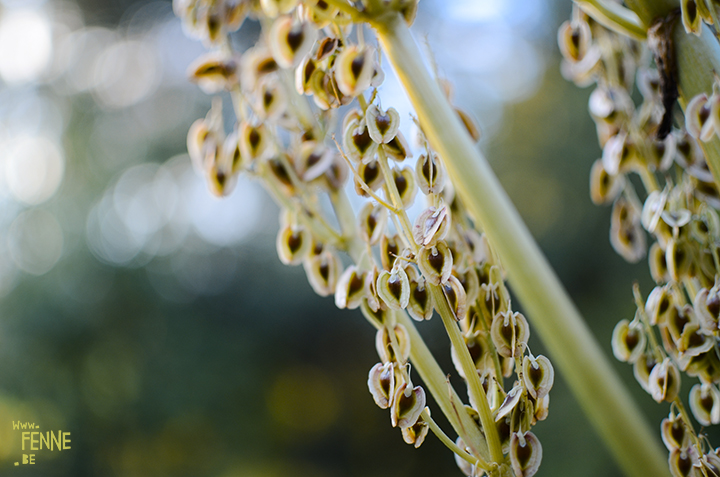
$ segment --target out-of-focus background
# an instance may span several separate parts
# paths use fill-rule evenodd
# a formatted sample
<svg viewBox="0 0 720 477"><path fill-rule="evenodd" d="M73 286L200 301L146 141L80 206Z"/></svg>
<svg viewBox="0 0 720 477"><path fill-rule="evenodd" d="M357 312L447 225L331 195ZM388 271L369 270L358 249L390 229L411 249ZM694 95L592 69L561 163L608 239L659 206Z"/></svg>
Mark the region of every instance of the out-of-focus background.
<svg viewBox="0 0 720 477"><path fill-rule="evenodd" d="M168 0L0 0L0 475L89 476L216 476L220 477L461 475L451 454L431 435L419 451L405 444L386 412L376 407L366 387L367 372L377 360L373 330L357 312L337 311L332 300L315 296L301 267L282 267L276 255L277 209L258 184L242 179L230 198L215 200L192 170L184 145L188 125L206 113L212 99L186 80L186 67L205 50L201 44L186 38ZM600 153L586 103L590 89L579 89L560 77L556 29L570 14L570 2L557 0L423 0L413 29L420 44L455 87L455 103L476 116L484 133L480 146L607 353L612 329L619 319L633 317L631 283L638 279L646 294L651 286L646 262L631 267L612 251L608 238L610 209L592 206L588 190L590 166ZM545 449L540 476L612 476L620 473L558 375L547 420L534 428ZM71 450L35 452L36 465L22 465L21 430L12 429L13 422L33 422L45 430L71 432ZM439 318L419 326L447 372L455 374ZM655 404L633 380L631 366L616 365L657 430L668 406ZM381 89L384 103L399 108L404 123L409 123L409 105L391 73ZM257 36L258 26L248 21L236 36L237 44L249 46ZM532 351L544 354L543 345L533 338Z"/></svg>

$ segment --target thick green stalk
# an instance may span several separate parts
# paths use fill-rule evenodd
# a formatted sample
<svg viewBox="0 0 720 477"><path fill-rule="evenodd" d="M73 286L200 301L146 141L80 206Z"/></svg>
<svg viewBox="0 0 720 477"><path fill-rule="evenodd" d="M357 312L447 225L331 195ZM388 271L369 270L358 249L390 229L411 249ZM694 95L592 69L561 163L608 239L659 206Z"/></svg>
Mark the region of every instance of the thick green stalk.
<svg viewBox="0 0 720 477"><path fill-rule="evenodd" d="M417 113L421 126L431 145L441 156L455 187L472 215L483 228L500 257L508 274L510 282L526 309L540 335L551 354L555 365L569 384L579 402L627 475L640 477L669 475L666 455L624 386L567 295L486 161L478 151L455 113L422 62L422 56L405 23L398 17L387 16L374 22L381 45L393 66Z"/></svg>
<svg viewBox="0 0 720 477"><path fill-rule="evenodd" d="M698 94L704 92L710 96L713 90L714 72L720 73L720 45L708 26L703 25L701 37L686 33L679 18L675 25L673 37L676 52L678 89L680 94L679 102L683 110L692 98ZM665 17L674 9L679 8L679 3L675 0L626 0L628 7L635 11L643 22L649 25L654 19ZM706 158L716 184L720 185L720 140L716 135L712 140L706 143L700 143L705 153Z"/></svg>

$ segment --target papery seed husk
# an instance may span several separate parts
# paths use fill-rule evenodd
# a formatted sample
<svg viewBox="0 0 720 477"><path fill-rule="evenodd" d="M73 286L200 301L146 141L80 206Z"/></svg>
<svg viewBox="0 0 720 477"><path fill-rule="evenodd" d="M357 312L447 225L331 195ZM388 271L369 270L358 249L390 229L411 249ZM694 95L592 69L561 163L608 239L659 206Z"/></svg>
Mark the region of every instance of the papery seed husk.
<svg viewBox="0 0 720 477"><path fill-rule="evenodd" d="M676 366L666 357L663 362L655 365L649 376L649 387L651 395L656 402L666 401L671 402L677 397L680 385L680 375Z"/></svg>
<svg viewBox="0 0 720 477"><path fill-rule="evenodd" d="M388 307L395 310L400 310L406 308L408 304L410 292L410 284L406 273L401 267L390 272L383 270L379 275L377 282L377 291L379 296Z"/></svg>
<svg viewBox="0 0 720 477"><path fill-rule="evenodd" d="M271 51L275 60L281 68L290 68L299 64L305 56L313 47L317 34L315 30L310 23L303 23L295 21L291 16L277 18L274 22L269 33Z"/></svg>
<svg viewBox="0 0 720 477"><path fill-rule="evenodd" d="M404 441L408 444L412 445L416 448L420 447L428 434L429 428L428 424L423 420L421 416L414 425L401 429Z"/></svg>
<svg viewBox="0 0 720 477"><path fill-rule="evenodd" d="M418 278L410 281L411 290L407 310L411 317L417 321L422 321L431 319L433 314L434 306L432 295L426 286L424 278L421 276L416 277Z"/></svg>
<svg viewBox="0 0 720 477"><path fill-rule="evenodd" d="M333 250L324 250L318 255L308 257L303 263L310 285L317 294L323 297L333 295L335 292L337 282L342 270L342 264L338 255Z"/></svg>
<svg viewBox="0 0 720 477"><path fill-rule="evenodd" d="M378 243L385 230L385 226L387 221L388 215L387 209L383 206L379 204L375 205L368 201L363 207L358 215L359 229L361 238L370 245L374 245Z"/></svg>
<svg viewBox="0 0 720 477"><path fill-rule="evenodd" d="M591 200L596 205L600 205L609 203L615 200L622 189L624 182L623 176L611 176L605 169L602 160L598 159L593 164L590 175L590 180Z"/></svg>
<svg viewBox="0 0 720 477"><path fill-rule="evenodd" d="M539 440L532 432L529 431L524 434L514 433L511 438L509 455L511 464L516 477L532 477L538 471L542 458L542 447Z"/></svg>
<svg viewBox="0 0 720 477"><path fill-rule="evenodd" d="M386 409L391 406L395 391L395 374L393 362L378 363L370 370L368 378L368 386L371 394L376 404L382 409Z"/></svg>
<svg viewBox="0 0 720 477"><path fill-rule="evenodd" d="M310 235L306 230L288 225L280 229L277 237L276 246L279 257L282 262L287 265L300 265L309 253L312 240Z"/></svg>
<svg viewBox="0 0 720 477"><path fill-rule="evenodd" d="M432 284L439 285L447 280L451 274L453 261L452 255L449 249L443 241L437 243L435 247L424 248L420 250L416 259L418 266L426 281Z"/></svg>
<svg viewBox="0 0 720 477"><path fill-rule="evenodd" d="M464 319L467 313L467 304L466 293L458 279L454 276L450 275L447 280L439 285L442 287L443 293L453 313L456 320L460 320Z"/></svg>
<svg viewBox="0 0 720 477"><path fill-rule="evenodd" d="M403 383L396 391L392 407L391 420L393 427L407 428L414 425L417 421L426 404L426 397L424 389L419 386L414 387L408 396L404 393L407 388L407 383Z"/></svg>
<svg viewBox="0 0 720 477"><path fill-rule="evenodd" d="M565 21L560 27L558 31L558 44L563 57L574 62L582 60L586 53L592 40L590 26L584 21L577 21L575 22Z"/></svg>
<svg viewBox="0 0 720 477"><path fill-rule="evenodd" d="M425 195L434 194L439 194L442 190L445 182L446 174L445 170L438 158L433 154L429 156L423 154L418 157L415 168L419 188Z"/></svg>
<svg viewBox="0 0 720 477"><path fill-rule="evenodd" d="M215 94L221 91L230 89L239 82L239 57L229 56L223 53L214 51L205 54L193 61L188 68L187 73L191 81L198 84L201 90L207 94Z"/></svg>
<svg viewBox="0 0 720 477"><path fill-rule="evenodd" d="M366 112L366 122L369 134L373 141L380 144L387 144L396 136L400 123L399 113L393 107L384 112L374 105L370 105Z"/></svg>
<svg viewBox="0 0 720 477"><path fill-rule="evenodd" d="M362 48L353 45L345 48L337 57L335 63L335 78L339 89L345 95L353 97L357 96L363 92L369 87L374 71L373 51L368 47Z"/></svg>
<svg viewBox="0 0 720 477"><path fill-rule="evenodd" d="M720 393L714 385L706 383L696 384L691 388L689 396L689 404L694 417L702 426L708 426L720 423Z"/></svg>
<svg viewBox="0 0 720 477"><path fill-rule="evenodd" d="M384 326L376 332L376 350L383 363L394 362L403 365L408 361L410 354L410 350L411 344L407 330L402 324L396 324L393 329L399 349L395 350L392 346L389 328ZM396 356L396 351L401 354Z"/></svg>
<svg viewBox="0 0 720 477"><path fill-rule="evenodd" d="M673 477L700 477L696 470L699 466L699 460L693 446L683 449L675 449L671 451L668 460L670 471Z"/></svg>
<svg viewBox="0 0 720 477"><path fill-rule="evenodd" d="M344 308L353 309L357 308L365 297L365 273L359 271L355 265L350 265L343 273L338 280L336 287L335 298L335 303L338 308Z"/></svg>
<svg viewBox="0 0 720 477"><path fill-rule="evenodd" d="M554 383L554 370L548 358L542 355L540 355L535 358L526 355L523 360L523 381L528 392L534 399L541 400L548 394Z"/></svg>
<svg viewBox="0 0 720 477"><path fill-rule="evenodd" d="M665 252L659 244L656 241L650 248L648 255L649 266L651 275L654 281L659 284L670 281L670 276L665 257Z"/></svg>
<svg viewBox="0 0 720 477"><path fill-rule="evenodd" d="M679 416L675 416L671 414L668 418L663 419L661 426L661 437L669 452L677 449L686 448L690 441L690 437L682 420Z"/></svg>
<svg viewBox="0 0 720 477"><path fill-rule="evenodd" d="M640 325L632 324L627 320L621 320L614 328L612 339L612 349L615 356L618 360L625 362L634 363L641 356L645 349L647 339Z"/></svg>
<svg viewBox="0 0 720 477"><path fill-rule="evenodd" d="M429 207L418 216L413 226L413 238L418 245L429 248L445 238L449 232L451 220L450 213L446 205L437 208L433 207Z"/></svg>

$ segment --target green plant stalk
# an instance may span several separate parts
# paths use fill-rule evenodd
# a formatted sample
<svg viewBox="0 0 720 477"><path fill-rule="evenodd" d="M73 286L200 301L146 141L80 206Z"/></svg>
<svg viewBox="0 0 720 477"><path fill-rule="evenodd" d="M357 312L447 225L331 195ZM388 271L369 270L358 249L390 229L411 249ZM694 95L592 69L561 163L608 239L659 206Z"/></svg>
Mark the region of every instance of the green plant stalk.
<svg viewBox="0 0 720 477"><path fill-rule="evenodd" d="M439 315L440 315L460 362L467 381L469 390L478 408L479 417L487 438L491 459L498 464L504 461L502 447L495 422L483 386L462 335L459 329L453 313L440 286L427 283Z"/></svg>
<svg viewBox="0 0 720 477"><path fill-rule="evenodd" d="M638 40L644 40L647 36L646 29L637 15L633 11L626 8L617 3L605 0L575 0L575 3L584 11L590 15L605 27Z"/></svg>
<svg viewBox="0 0 720 477"><path fill-rule="evenodd" d="M675 46L677 65L677 75L678 89L680 94L679 103L684 111L690 100L698 94L705 92L710 96L713 90L714 72L720 73L720 45L707 25L703 25L701 37L686 33L679 18L674 27L673 39ZM673 9L679 8L679 2L672 0L626 0L628 7L635 11L642 21L646 24L651 24L654 19L667 16ZM710 142L700 143L716 184L720 186L720 140L716 135Z"/></svg>
<svg viewBox="0 0 720 477"><path fill-rule="evenodd" d="M552 356L555 365L563 375L587 415L626 474L630 476L668 476L667 459L655 435L644 420L641 411L634 402L567 295L486 161L475 147L464 127L422 62L422 56L405 23L397 15L377 18L373 23L382 47L393 66L416 111L422 128L432 146L442 157L454 186L471 214L483 228L501 259L510 281Z"/></svg>

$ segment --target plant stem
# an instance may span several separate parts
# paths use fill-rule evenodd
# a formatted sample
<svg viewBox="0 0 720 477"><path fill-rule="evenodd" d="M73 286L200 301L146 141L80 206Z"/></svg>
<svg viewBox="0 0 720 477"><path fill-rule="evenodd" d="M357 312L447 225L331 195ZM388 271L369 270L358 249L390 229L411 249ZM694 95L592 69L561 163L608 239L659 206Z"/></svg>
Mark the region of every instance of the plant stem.
<svg viewBox="0 0 720 477"><path fill-rule="evenodd" d="M606 0L575 0L575 3L584 11L605 27L621 34L626 35L638 40L643 40L647 37L646 28L640 18L633 11L626 8L617 3Z"/></svg>
<svg viewBox="0 0 720 477"><path fill-rule="evenodd" d="M468 384L469 391L478 408L477 410L487 439L491 460L499 464L504 460L501 444L497 430L482 383L478 375L476 367L470 355L466 344L459 329L453 313L440 286L427 283L437 310L440 315L460 362Z"/></svg>
<svg viewBox="0 0 720 477"><path fill-rule="evenodd" d="M720 72L720 45L708 26L703 24L701 37L686 33L681 22L677 21L675 25L673 37L677 67L677 75L678 89L680 94L679 103L684 111L690 100L695 96L703 92L713 94L714 72ZM650 24L654 19L667 16L673 9L679 8L679 3L674 0L626 0L627 5L634 10L645 24ZM710 141L700 143L716 184L720 186L720 140L717 135Z"/></svg>
<svg viewBox="0 0 720 477"><path fill-rule="evenodd" d="M624 386L567 295L484 158L476 149L464 127L423 64L421 54L404 22L396 16L379 18L374 23L382 47L393 66L416 111L423 130L432 146L442 157L454 186L471 214L483 228L500 257L515 291L527 310L558 368L562 373L586 413L627 475L640 477L649 475L662 476L669 475L664 452Z"/></svg>

